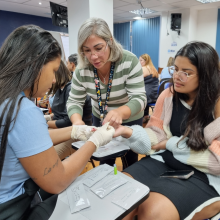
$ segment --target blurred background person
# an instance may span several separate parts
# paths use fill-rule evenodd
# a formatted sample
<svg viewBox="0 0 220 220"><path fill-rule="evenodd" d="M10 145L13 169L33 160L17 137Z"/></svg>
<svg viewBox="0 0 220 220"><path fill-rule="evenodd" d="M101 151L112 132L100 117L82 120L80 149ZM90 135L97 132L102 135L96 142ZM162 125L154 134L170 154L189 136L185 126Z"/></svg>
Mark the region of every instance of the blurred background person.
<svg viewBox="0 0 220 220"><path fill-rule="evenodd" d="M147 98L147 105L144 111L144 116L143 121L144 123L148 121L150 117L149 114L149 108L148 104L156 102L158 95L157 93L159 84L158 75L158 73L152 62L152 61L149 55L148 54L144 54L139 57L139 58L143 71L144 81L145 85L145 89Z"/></svg>

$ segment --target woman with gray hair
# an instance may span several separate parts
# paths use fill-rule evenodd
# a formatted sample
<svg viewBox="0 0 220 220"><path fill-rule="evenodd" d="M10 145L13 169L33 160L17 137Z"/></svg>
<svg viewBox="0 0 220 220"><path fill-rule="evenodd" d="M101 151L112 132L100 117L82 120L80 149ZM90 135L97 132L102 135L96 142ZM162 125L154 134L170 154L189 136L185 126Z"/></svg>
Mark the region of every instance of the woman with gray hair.
<svg viewBox="0 0 220 220"><path fill-rule="evenodd" d="M83 23L78 33L78 65L73 76L71 90L67 104L67 109L71 122L75 125L83 125L82 117L83 109L83 105L87 94L91 97L92 101L93 121L93 126L99 126L108 122L114 127L116 128L122 124L130 126L135 124L142 125L143 116L146 103L146 97L142 70L141 66L136 56L130 52L122 49L122 47L114 38L106 22L100 18L90 18ZM126 156L126 157L129 166L138 160L138 155L130 150ZM110 165L114 165L114 159L103 162Z"/></svg>

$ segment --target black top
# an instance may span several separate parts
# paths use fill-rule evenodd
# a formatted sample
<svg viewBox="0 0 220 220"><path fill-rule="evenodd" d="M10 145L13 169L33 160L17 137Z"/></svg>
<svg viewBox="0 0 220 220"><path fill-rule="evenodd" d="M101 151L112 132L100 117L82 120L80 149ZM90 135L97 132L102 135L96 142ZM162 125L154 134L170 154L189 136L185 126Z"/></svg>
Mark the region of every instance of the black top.
<svg viewBox="0 0 220 220"><path fill-rule="evenodd" d="M144 78L145 88L147 99L147 103L157 102L156 101L158 96L157 89L158 91L159 81L157 77L152 77L152 74L151 74L145 77Z"/></svg>
<svg viewBox="0 0 220 220"><path fill-rule="evenodd" d="M54 113L53 120L56 120L56 124L57 128L61 128L69 126L73 125L72 124L68 116L67 112L66 105L69 95L69 93L71 89L71 82L68 82L63 89L64 90L58 89L54 96L54 98L52 106L52 112ZM89 96L87 95L85 103L83 109L83 116L82 120L84 121L86 125L91 125L92 123L92 111L91 100Z"/></svg>
<svg viewBox="0 0 220 220"><path fill-rule="evenodd" d="M175 136L179 137L183 135L184 135L186 128L187 122L187 118L190 111L190 110L183 105L179 99L177 101L175 97L173 97L173 108L172 115L170 123L170 130L173 136Z"/></svg>
<svg viewBox="0 0 220 220"><path fill-rule="evenodd" d="M184 135L186 128L188 115L189 115L190 110L183 105L179 99L177 101L175 97L173 97L173 108L172 115L170 123L170 130L173 136L175 136L179 137L183 135ZM175 159L171 151L166 150L166 151L160 154L165 162L171 169L176 170L193 170L194 172L194 176L208 184L209 182L207 176L202 172L189 165L182 163L176 159ZM213 121L213 118L210 118L209 122Z"/></svg>

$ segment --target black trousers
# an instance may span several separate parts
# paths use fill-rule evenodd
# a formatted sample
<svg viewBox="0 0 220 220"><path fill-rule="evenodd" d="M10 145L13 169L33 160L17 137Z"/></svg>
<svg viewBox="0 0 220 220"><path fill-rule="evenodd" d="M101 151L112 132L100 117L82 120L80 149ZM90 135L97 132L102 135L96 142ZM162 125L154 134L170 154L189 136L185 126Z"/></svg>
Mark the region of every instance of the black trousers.
<svg viewBox="0 0 220 220"><path fill-rule="evenodd" d="M131 149L130 152L129 150L125 156L126 159L129 167L131 165L138 161L138 154L134 152ZM143 118L140 118L140 119L126 123L121 124L123 125L130 126L134 125L138 125L142 126L143 122ZM108 159L100 162L100 164L107 164L111 166L113 166L115 163L116 158L111 158L113 159ZM100 127L100 119L96 117L93 114L93 126Z"/></svg>

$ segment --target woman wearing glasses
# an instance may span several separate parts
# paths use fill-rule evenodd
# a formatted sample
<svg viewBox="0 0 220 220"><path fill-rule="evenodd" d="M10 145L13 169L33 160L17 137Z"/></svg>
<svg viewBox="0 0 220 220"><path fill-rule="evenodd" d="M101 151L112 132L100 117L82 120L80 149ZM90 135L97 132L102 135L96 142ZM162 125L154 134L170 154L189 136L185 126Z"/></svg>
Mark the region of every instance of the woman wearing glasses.
<svg viewBox="0 0 220 220"><path fill-rule="evenodd" d="M195 220L208 219L220 212L220 113L220 87L219 83L220 75L218 63L219 58L216 52L210 45L200 42L191 42L178 51L175 60L172 79L173 83L171 87L167 89L160 95L156 104L154 112L146 128L136 125L129 127L122 126L116 130L115 136L121 135L128 139L128 144L133 151L141 154L150 155L146 157L124 170L126 173L149 187L151 191L149 198L136 209L136 210L124 219L132 219L137 214L139 220L146 219L180 220L185 219L191 219ZM194 173L189 179L167 178L163 178L159 176L167 171L180 171L187 170L194 171Z"/></svg>
<svg viewBox="0 0 220 220"><path fill-rule="evenodd" d="M83 111L82 108L87 94L91 97L92 101L93 123L94 126L99 126L108 122L115 128L122 124L127 125L133 125L135 124L142 125L142 120L146 103L146 99L142 68L136 56L130 52L122 49L122 46L114 39L106 22L99 18L90 18L84 22L79 31L78 36L78 65L72 80L72 87L67 104L67 108L70 119L74 125L83 125L82 116ZM128 165L130 165L137 161L138 155L131 151L126 154ZM114 165L114 160L104 161L110 165Z"/></svg>

